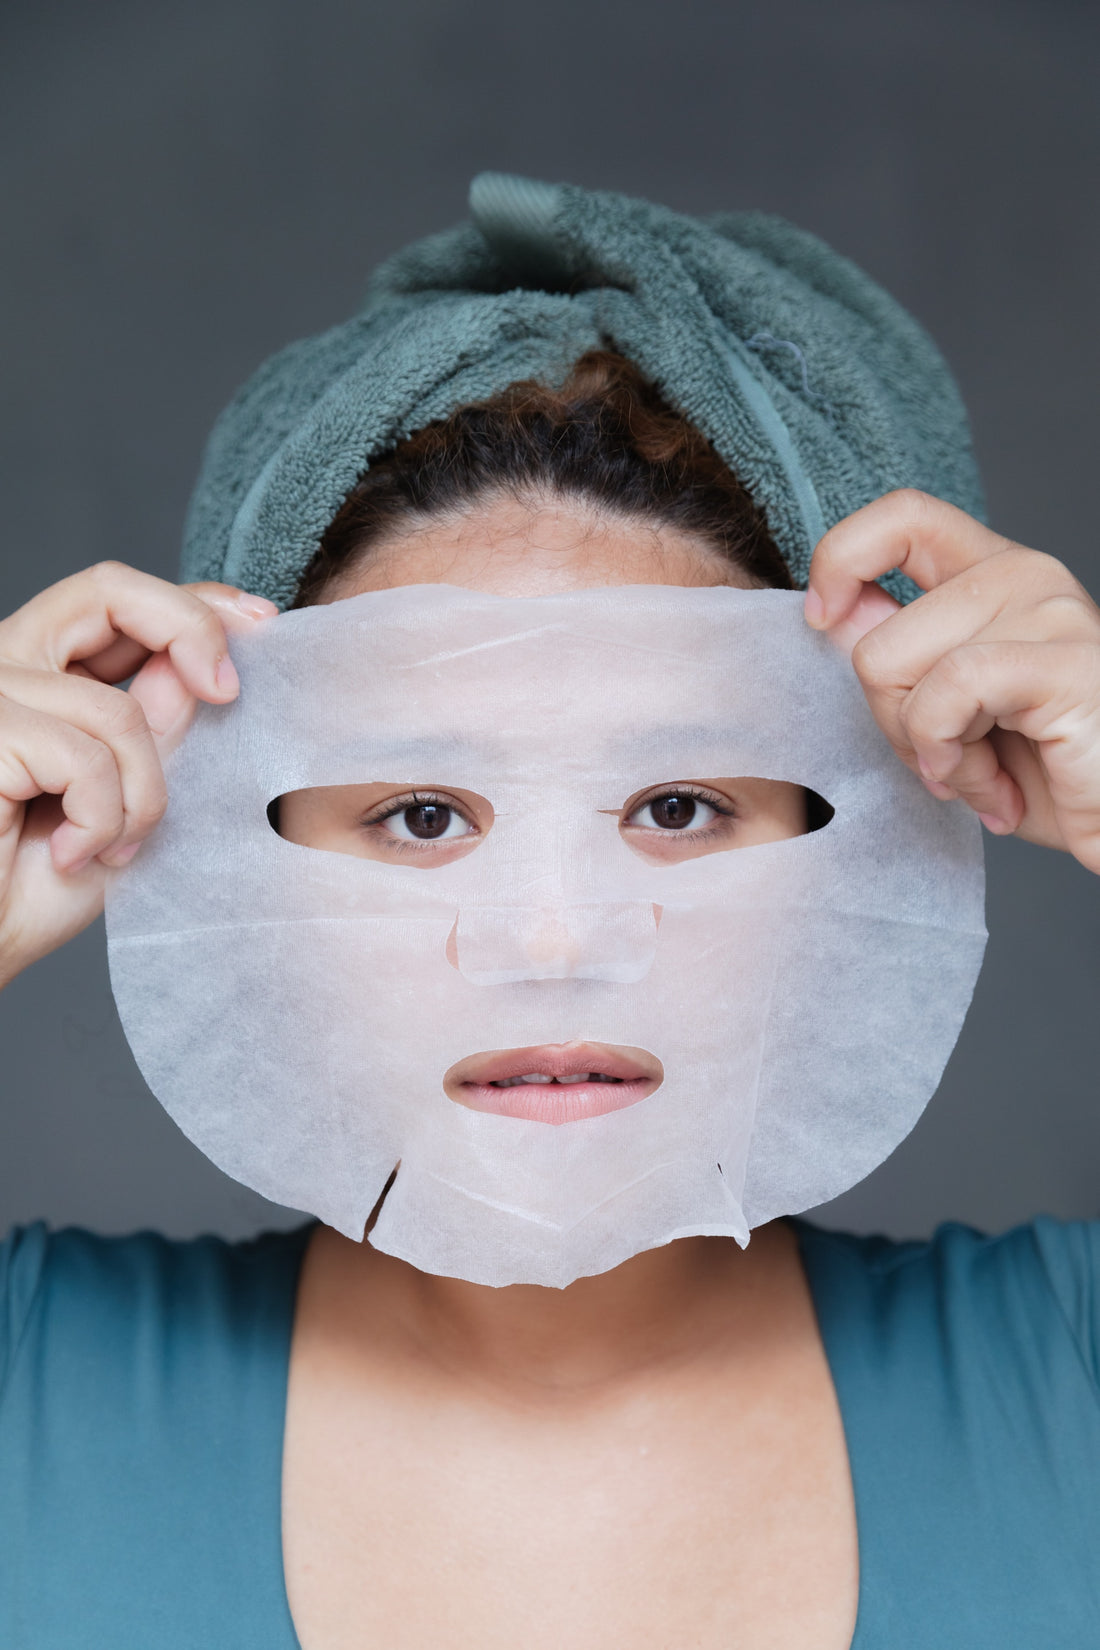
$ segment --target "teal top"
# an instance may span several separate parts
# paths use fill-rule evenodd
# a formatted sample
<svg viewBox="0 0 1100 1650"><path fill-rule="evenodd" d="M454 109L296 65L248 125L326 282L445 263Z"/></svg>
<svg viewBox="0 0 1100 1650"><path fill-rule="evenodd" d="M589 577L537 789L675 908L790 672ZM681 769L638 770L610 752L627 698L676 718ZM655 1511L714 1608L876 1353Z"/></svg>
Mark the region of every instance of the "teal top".
<svg viewBox="0 0 1100 1650"><path fill-rule="evenodd" d="M0 1248L0 1646L17 1650L300 1650L286 1600L281 1558L280 1475L289 1347L298 1270L311 1226L234 1245L211 1237L176 1243L148 1233L114 1239L35 1226L15 1231ZM1095 1650L1100 1641L1100 1224L1039 1220L996 1239L950 1225L925 1244L835 1235L800 1222L796 1224L847 1434L858 1516L861 1578L856 1650Z"/></svg>

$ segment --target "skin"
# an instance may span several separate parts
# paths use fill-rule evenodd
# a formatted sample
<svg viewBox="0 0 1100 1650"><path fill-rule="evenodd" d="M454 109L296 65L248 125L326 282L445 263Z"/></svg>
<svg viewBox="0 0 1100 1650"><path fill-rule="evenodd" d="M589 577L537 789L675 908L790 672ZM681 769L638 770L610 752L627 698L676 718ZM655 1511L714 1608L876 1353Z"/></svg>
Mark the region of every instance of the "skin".
<svg viewBox="0 0 1100 1650"><path fill-rule="evenodd" d="M475 850L493 828L493 810L488 800L470 791L427 784L410 791L408 787L377 783L313 788L288 794L279 800L279 835L298 844L396 864L415 864L425 868L447 865ZM798 835L805 830L805 802L800 786L750 778L695 779L684 775L700 821L693 830L675 831L653 825L653 807L676 793L676 786L651 786L630 796L616 812L623 842L648 862L667 864ZM450 814L449 829L462 834L417 841L403 817L425 803Z"/></svg>
<svg viewBox="0 0 1100 1650"><path fill-rule="evenodd" d="M755 1233L745 1253L723 1239L683 1239L560 1292L523 1286L497 1291L427 1275L320 1226L305 1257L293 1336L284 1455L283 1537L287 1592L303 1650L367 1650L368 1646L606 1650L687 1645L719 1650L847 1650L857 1610L858 1548L848 1461L836 1400L792 1230L780 1221ZM1068 851L1100 871L1100 613L1061 563L998 537L947 504L903 492L877 501L831 530L815 551L806 618L845 640L873 711L898 753L937 795L960 795L996 829ZM180 590L111 563L57 584L0 625L0 981L76 933L99 910L106 864L124 862L164 809L160 757L182 734L197 698L225 703L237 689L225 659L227 631L260 622L270 607L219 585ZM610 583L736 583L728 567L690 539L546 501L500 502L381 547L331 598L400 583L439 582L522 596ZM903 612L868 580L899 564L928 592ZM112 687L138 669L128 695Z"/></svg>

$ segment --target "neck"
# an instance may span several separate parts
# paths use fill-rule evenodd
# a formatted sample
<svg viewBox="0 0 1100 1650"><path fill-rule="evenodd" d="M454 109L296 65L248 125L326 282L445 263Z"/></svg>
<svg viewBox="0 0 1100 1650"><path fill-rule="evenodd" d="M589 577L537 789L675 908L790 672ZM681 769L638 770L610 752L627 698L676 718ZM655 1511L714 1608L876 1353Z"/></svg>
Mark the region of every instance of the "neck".
<svg viewBox="0 0 1100 1650"><path fill-rule="evenodd" d="M562 1395L598 1389L662 1366L670 1367L707 1355L760 1347L775 1314L769 1310L782 1277L798 1262L793 1232L781 1222L759 1230L743 1253L730 1238L689 1237L644 1253L599 1276L583 1278L560 1290L524 1284L495 1289L420 1272L406 1263L321 1228L312 1245L332 1291L326 1317L352 1352L356 1341L377 1351L381 1334L395 1352L515 1393Z"/></svg>

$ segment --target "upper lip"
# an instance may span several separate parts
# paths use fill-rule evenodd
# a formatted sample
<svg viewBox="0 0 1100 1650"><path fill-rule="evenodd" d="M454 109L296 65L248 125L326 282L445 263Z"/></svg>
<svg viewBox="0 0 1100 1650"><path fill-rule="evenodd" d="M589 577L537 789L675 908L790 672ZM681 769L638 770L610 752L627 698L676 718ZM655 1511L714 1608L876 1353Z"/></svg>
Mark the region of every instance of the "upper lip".
<svg viewBox="0 0 1100 1650"><path fill-rule="evenodd" d="M656 1089L664 1077L660 1060L643 1049L591 1042L569 1042L479 1053L464 1058L451 1067L444 1077L445 1092L467 1084L485 1085L533 1073L560 1078L583 1072L595 1072L625 1082L647 1081Z"/></svg>

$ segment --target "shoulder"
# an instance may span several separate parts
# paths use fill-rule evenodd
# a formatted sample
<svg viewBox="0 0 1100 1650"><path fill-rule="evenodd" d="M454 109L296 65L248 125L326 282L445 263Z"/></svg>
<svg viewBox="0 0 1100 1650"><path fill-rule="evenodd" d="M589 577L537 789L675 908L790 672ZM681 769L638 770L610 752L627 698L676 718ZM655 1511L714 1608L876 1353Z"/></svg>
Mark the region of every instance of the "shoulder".
<svg viewBox="0 0 1100 1650"><path fill-rule="evenodd" d="M826 1231L801 1221L795 1223L807 1272L823 1326L877 1327L877 1338L912 1355L920 1348L957 1361L964 1351L973 1361L1013 1351L1021 1362L1050 1377L1053 1359L1067 1358L1100 1389L1100 1221L1061 1221L1043 1216L994 1236L957 1223L943 1224L928 1240L903 1242Z"/></svg>
<svg viewBox="0 0 1100 1650"><path fill-rule="evenodd" d="M863 1602L885 1642L980 1646L1093 1645L1100 1604L1094 1533L1100 1526L1100 1383L1097 1362L1100 1223L1038 1219L994 1237L957 1224L942 1226L928 1241L900 1243L795 1224L848 1439L859 1524Z"/></svg>
<svg viewBox="0 0 1100 1650"><path fill-rule="evenodd" d="M129 1358L137 1345L149 1350L170 1340L179 1348L186 1337L248 1339L266 1324L280 1327L291 1308L298 1267L312 1223L287 1233L271 1232L242 1243L211 1236L176 1241L149 1231L109 1238L75 1226L52 1232L39 1222L12 1229L0 1244L0 1393L5 1388L17 1361L28 1356L64 1356L68 1365L76 1355L100 1363L118 1355Z"/></svg>
<svg viewBox="0 0 1100 1650"><path fill-rule="evenodd" d="M0 1246L0 1643L26 1643L25 1623L33 1623L35 1645L100 1647L145 1644L178 1647L228 1642L288 1646L293 1642L281 1580L278 1510L286 1384L297 1274L310 1226L234 1244L211 1236L177 1242L150 1232L111 1238L74 1228L53 1232L39 1224L11 1232Z"/></svg>

